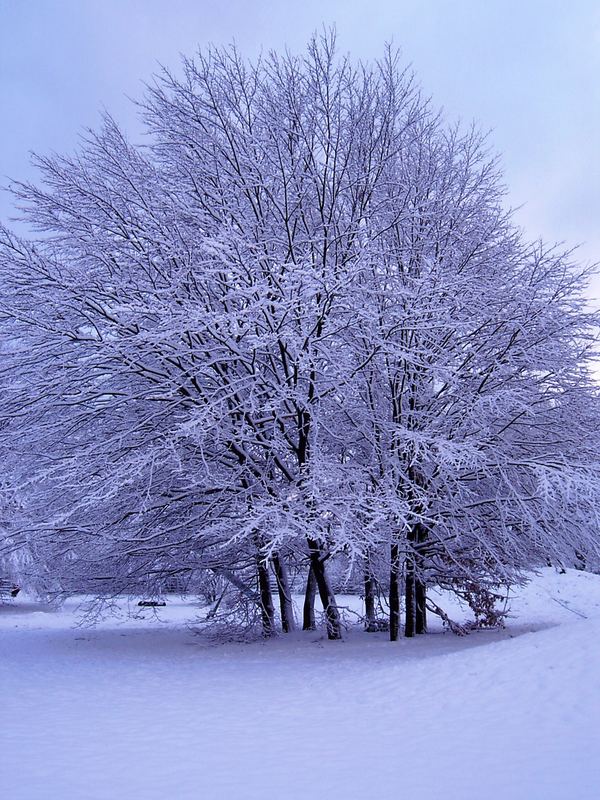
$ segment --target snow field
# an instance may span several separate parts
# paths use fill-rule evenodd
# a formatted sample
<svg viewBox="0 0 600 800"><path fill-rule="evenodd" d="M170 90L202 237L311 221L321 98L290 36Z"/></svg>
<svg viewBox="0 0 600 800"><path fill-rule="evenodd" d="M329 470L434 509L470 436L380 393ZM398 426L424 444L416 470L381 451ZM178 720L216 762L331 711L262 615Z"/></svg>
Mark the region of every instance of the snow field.
<svg viewBox="0 0 600 800"><path fill-rule="evenodd" d="M226 800L322 797L334 800L399 798L410 792L425 800L572 800L597 800L600 788L600 576L545 570L513 599L513 617L505 631L483 632L460 638L440 630L414 640L390 644L384 635L349 631L344 642L329 642L320 634L297 634L266 643L210 645L185 624L198 609L174 597L165 609L136 613L137 619L107 619L94 628L75 627L75 601L54 613L19 598L0 610L0 700L3 718L0 733L0 796L18 800L152 800L156 798Z"/></svg>

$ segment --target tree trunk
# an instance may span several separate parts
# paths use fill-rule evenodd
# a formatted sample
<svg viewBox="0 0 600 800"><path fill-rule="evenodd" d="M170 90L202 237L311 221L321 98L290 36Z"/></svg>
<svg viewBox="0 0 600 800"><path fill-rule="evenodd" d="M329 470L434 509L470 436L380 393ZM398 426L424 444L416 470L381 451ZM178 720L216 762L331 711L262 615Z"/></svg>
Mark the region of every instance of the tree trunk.
<svg viewBox="0 0 600 800"><path fill-rule="evenodd" d="M426 527L419 523L416 527L416 537L417 545L414 559L415 569L415 634L425 634L427 630L426 601L426 585L422 577L423 573L424 561L423 549L428 537L428 532Z"/></svg>
<svg viewBox="0 0 600 800"><path fill-rule="evenodd" d="M414 561L412 555L405 560L405 624L404 633L405 637L413 637L416 632L416 592L415 569Z"/></svg>
<svg viewBox="0 0 600 800"><path fill-rule="evenodd" d="M375 608L375 584L371 572L368 560L365 565L364 584L365 606L365 627L366 631L371 632L377 631L376 615Z"/></svg>
<svg viewBox="0 0 600 800"><path fill-rule="evenodd" d="M321 602L325 612L327 623L327 635L330 640L337 640L342 638L341 633L341 623L334 594L326 572L323 554L319 546L313 542L309 542L311 550L310 556L312 569L314 574Z"/></svg>
<svg viewBox="0 0 600 800"><path fill-rule="evenodd" d="M275 635L275 627L274 608L270 582L268 561L262 560L259 558L257 564L261 613L263 636L268 637Z"/></svg>
<svg viewBox="0 0 600 800"><path fill-rule="evenodd" d="M295 624L293 607L287 567L280 555L273 556L273 565L277 583L280 607L280 611L283 631L287 633L295 630Z"/></svg>
<svg viewBox="0 0 600 800"><path fill-rule="evenodd" d="M391 546L390 563L390 583L389 596L390 618L390 641L397 641L399 633L400 609L399 574L400 570L399 547L396 543Z"/></svg>
<svg viewBox="0 0 600 800"><path fill-rule="evenodd" d="M315 613L314 607L317 589L317 585L315 575L311 563L308 574L303 610L303 630L316 630Z"/></svg>
<svg viewBox="0 0 600 800"><path fill-rule="evenodd" d="M416 634L425 634L427 630L426 601L426 584L421 580L416 578L415 585L415 630Z"/></svg>

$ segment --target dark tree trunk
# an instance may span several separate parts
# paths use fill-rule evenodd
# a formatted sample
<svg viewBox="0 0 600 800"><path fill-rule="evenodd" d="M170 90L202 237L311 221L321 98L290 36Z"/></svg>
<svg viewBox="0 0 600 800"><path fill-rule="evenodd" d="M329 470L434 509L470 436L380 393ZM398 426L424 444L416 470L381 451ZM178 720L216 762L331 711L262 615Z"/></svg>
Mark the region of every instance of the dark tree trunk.
<svg viewBox="0 0 600 800"><path fill-rule="evenodd" d="M425 634L427 630L426 591L426 584L423 579L424 557L423 551L428 537L428 529L423 525L419 523L416 527L415 536L417 544L414 558L415 570L415 634Z"/></svg>
<svg viewBox="0 0 600 800"><path fill-rule="evenodd" d="M399 571L400 573L400 568L399 547L396 543L391 546L390 561L390 583L389 596L390 618L390 641L396 641L399 635L400 613Z"/></svg>
<svg viewBox="0 0 600 800"><path fill-rule="evenodd" d="M413 637L416 632L416 592L415 567L413 557L409 556L406 560L405 565L405 624L404 633L405 637Z"/></svg>
<svg viewBox="0 0 600 800"><path fill-rule="evenodd" d="M368 560L365 566L364 583L365 607L365 629L369 632L376 631L377 627L375 607L375 583L373 579Z"/></svg>
<svg viewBox="0 0 600 800"><path fill-rule="evenodd" d="M341 633L341 623L334 594L326 572L323 554L317 543L309 542L311 550L310 557L312 570L314 574L321 602L325 612L327 624L327 635L330 640L337 640L342 638Z"/></svg>
<svg viewBox="0 0 600 800"><path fill-rule="evenodd" d="M326 617L328 638L334 640L341 639L341 624L336 602L325 568L324 554L317 541L307 535L311 567ZM309 462L311 417L307 408L298 408L298 444L297 449L298 465L301 471L306 474L306 467ZM311 402L314 397L314 391L316 374L313 370L309 382L308 398ZM317 327L317 336L320 335L321 323ZM309 509L312 505L312 501L309 501ZM308 598L308 585L307 587L307 600Z"/></svg>
<svg viewBox="0 0 600 800"><path fill-rule="evenodd" d="M426 601L426 584L422 577L424 565L424 549L428 536L427 528L419 522L409 531L408 540L412 548L405 562L406 585L405 589L406 611L405 636L411 637L417 634L424 634L427 630Z"/></svg>
<svg viewBox="0 0 600 800"><path fill-rule="evenodd" d="M416 578L415 585L415 630L416 634L424 634L427 632L426 591L426 584L421 580Z"/></svg>
<svg viewBox="0 0 600 800"><path fill-rule="evenodd" d="M280 555L273 556L273 565L277 583L280 607L280 611L283 631L287 633L295 630L295 624L292 600L287 567Z"/></svg>
<svg viewBox="0 0 600 800"><path fill-rule="evenodd" d="M264 637L269 637L275 634L275 627L274 608L270 582L268 561L262 560L259 558L257 566L259 587L260 604L263 633Z"/></svg>
<svg viewBox="0 0 600 800"><path fill-rule="evenodd" d="M317 589L317 585L315 575L311 564L308 574L303 610L303 630L316 630L315 613L314 607Z"/></svg>

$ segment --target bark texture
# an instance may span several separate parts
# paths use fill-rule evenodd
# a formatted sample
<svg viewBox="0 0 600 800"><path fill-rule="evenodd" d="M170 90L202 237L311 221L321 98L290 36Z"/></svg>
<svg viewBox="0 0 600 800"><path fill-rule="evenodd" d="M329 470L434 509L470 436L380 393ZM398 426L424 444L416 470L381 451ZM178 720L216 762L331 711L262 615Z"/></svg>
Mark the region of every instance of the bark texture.
<svg viewBox="0 0 600 800"><path fill-rule="evenodd" d="M287 567L283 558L279 555L273 556L273 566L276 578L279 598L281 620L282 624L282 628L285 633L295 630L295 622L289 577Z"/></svg>
<svg viewBox="0 0 600 800"><path fill-rule="evenodd" d="M316 630L315 613L314 607L317 589L317 585L315 575L311 564L308 574L303 610L303 630Z"/></svg>
<svg viewBox="0 0 600 800"><path fill-rule="evenodd" d="M390 561L390 581L389 596L390 618L390 641L396 641L399 635L400 617L400 601L399 580L400 566L399 547L396 543L391 546Z"/></svg>
<svg viewBox="0 0 600 800"><path fill-rule="evenodd" d="M312 570L314 574L320 599L326 615L327 631L328 638L331 640L341 639L341 622L336 602L334 593L325 568L325 556L318 544L314 542L310 543L311 550L310 557Z"/></svg>
<svg viewBox="0 0 600 800"><path fill-rule="evenodd" d="M262 622L263 636L270 637L274 635L276 631L275 624L273 598L270 583L269 568L268 561L258 559L257 565L259 589L261 617Z"/></svg>

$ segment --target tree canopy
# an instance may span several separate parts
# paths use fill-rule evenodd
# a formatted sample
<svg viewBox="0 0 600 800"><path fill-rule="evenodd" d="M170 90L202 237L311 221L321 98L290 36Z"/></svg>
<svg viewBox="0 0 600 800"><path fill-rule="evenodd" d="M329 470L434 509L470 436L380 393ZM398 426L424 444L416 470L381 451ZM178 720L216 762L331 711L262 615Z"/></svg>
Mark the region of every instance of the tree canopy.
<svg viewBox="0 0 600 800"><path fill-rule="evenodd" d="M334 36L314 37L303 56L272 54L250 64L234 49L213 48L183 62L181 72L156 75L138 106L148 134L142 145L132 144L108 115L100 131L88 131L76 156L37 156L41 182L14 186L31 238L0 229L0 325L2 329L0 457L5 465L0 498L4 558L19 550L34 564L39 580L60 591L153 592L190 573L234 584L258 608L265 634L276 630L269 570L275 572L284 630L294 627L289 570L307 580L308 608L316 587L326 610L328 636L340 637L340 619L327 566L337 556L365 586L368 624L376 622L372 598L378 586L387 599L391 637L398 637L403 586L406 635L425 632L426 620L427 586L440 585L463 594L483 616L499 586L521 581L525 572L543 564L598 564L599 423L597 389L593 379L597 321L586 302L587 271L572 263L572 253L527 241L506 209L499 165L476 128L448 127L390 49L377 64L360 64L336 54Z"/></svg>

